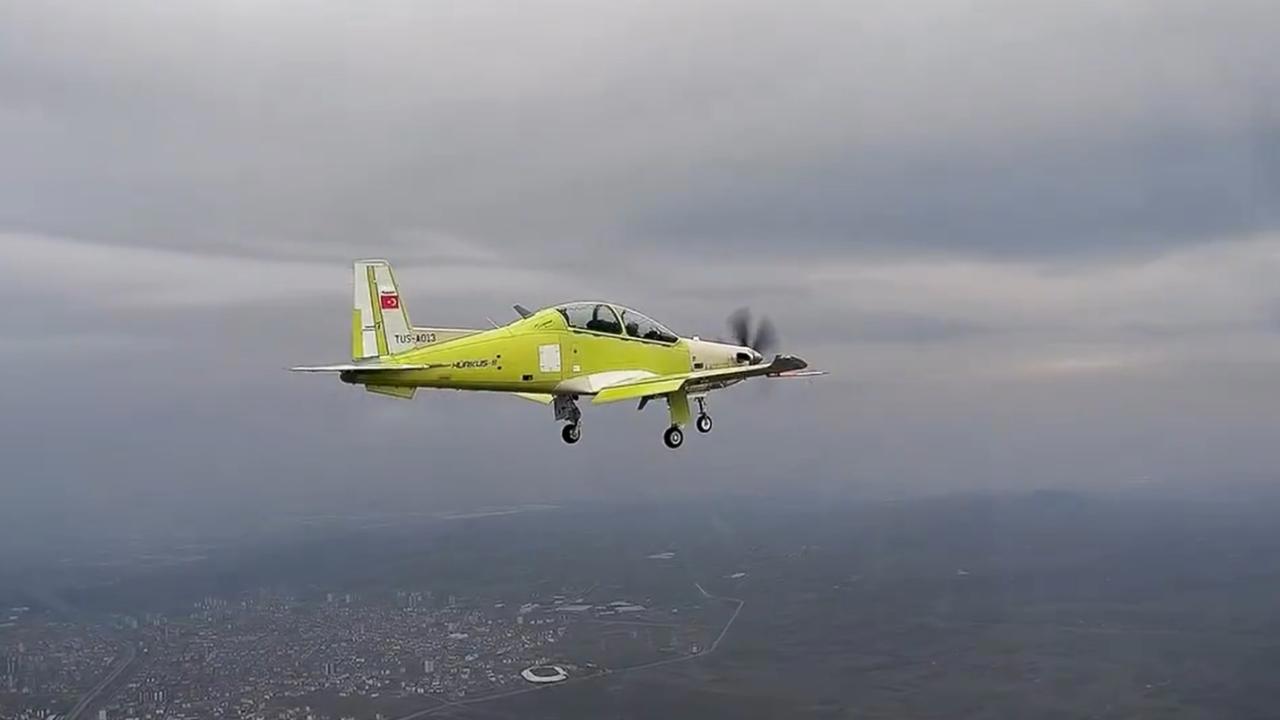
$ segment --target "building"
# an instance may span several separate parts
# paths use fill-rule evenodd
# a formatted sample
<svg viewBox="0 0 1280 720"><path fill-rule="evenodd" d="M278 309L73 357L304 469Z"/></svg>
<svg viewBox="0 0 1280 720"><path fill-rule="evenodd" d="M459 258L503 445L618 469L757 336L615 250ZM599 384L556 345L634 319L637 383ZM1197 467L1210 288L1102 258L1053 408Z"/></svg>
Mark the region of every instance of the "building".
<svg viewBox="0 0 1280 720"><path fill-rule="evenodd" d="M527 682L538 684L547 684L561 682L569 678L567 673L563 667L548 665L546 666L533 666L522 671L521 675Z"/></svg>

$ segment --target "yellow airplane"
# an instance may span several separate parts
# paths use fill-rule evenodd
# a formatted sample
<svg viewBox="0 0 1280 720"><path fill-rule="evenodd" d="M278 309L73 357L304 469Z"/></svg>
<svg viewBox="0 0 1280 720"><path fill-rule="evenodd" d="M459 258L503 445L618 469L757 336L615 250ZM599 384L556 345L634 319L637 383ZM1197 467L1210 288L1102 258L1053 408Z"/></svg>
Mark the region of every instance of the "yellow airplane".
<svg viewBox="0 0 1280 720"><path fill-rule="evenodd" d="M594 405L636 399L641 410L653 398L666 398L671 420L663 442L673 450L684 443L683 427L691 421L690 399L698 405L695 428L702 433L710 432L713 422L706 409L706 394L752 377L791 378L824 374L806 369L808 363L795 356L777 355L767 362L765 355L777 339L771 323L763 319L752 335L750 317L744 309L729 318L736 342L681 338L657 322L629 308L606 302L574 302L534 311L515 305L520 320L483 330L412 326L390 265L384 260L355 261L350 363L291 368L300 372L337 373L343 382L364 385L367 391L405 399L412 398L418 387L503 392L553 406L556 421L566 421L561 434L565 443L576 444L582 431L578 398L591 397Z"/></svg>

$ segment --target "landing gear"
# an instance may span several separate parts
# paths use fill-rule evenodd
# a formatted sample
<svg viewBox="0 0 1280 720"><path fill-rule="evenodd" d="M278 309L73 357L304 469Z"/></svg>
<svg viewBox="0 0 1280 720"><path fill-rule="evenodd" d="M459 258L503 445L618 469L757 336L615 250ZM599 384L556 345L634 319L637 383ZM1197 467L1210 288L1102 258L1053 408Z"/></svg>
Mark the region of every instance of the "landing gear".
<svg viewBox="0 0 1280 720"><path fill-rule="evenodd" d="M699 414L696 419L695 426L698 432L705 434L711 431L713 424L712 420L707 412L706 407L705 397L700 396L695 398L698 406Z"/></svg>
<svg viewBox="0 0 1280 720"><path fill-rule="evenodd" d="M562 430L562 438L566 444L574 444L579 441L581 434L580 425L577 423L569 423L564 426Z"/></svg>
<svg viewBox="0 0 1280 720"><path fill-rule="evenodd" d="M684 436L682 426L688 424L691 419L689 404L689 398L685 391L681 390L666 395L670 416L670 426L664 433L663 439L666 446L672 449L678 448L683 444Z"/></svg>
<svg viewBox="0 0 1280 720"><path fill-rule="evenodd" d="M576 396L555 396L553 408L556 420L565 420L569 422L562 428L562 438L566 444L573 444L579 441L581 434L580 423L582 411L576 406Z"/></svg>
<svg viewBox="0 0 1280 720"><path fill-rule="evenodd" d="M666 430L663 437L665 443L668 448L675 449L679 448L683 444L684 438L683 431L677 426L673 425Z"/></svg>

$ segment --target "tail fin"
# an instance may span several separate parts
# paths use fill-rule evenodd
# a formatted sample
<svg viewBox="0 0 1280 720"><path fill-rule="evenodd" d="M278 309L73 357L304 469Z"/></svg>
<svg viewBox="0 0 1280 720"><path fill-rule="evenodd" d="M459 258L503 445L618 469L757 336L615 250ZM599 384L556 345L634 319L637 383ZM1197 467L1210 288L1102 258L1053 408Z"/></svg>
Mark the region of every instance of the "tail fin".
<svg viewBox="0 0 1280 720"><path fill-rule="evenodd" d="M416 327L412 325L389 263L384 260L370 259L355 261L353 279L352 360L358 360L388 356L473 335L481 331L475 329L440 327Z"/></svg>
<svg viewBox="0 0 1280 720"><path fill-rule="evenodd" d="M354 263L353 278L352 359L364 359L396 354L414 348L412 327L390 265L384 260L359 260Z"/></svg>

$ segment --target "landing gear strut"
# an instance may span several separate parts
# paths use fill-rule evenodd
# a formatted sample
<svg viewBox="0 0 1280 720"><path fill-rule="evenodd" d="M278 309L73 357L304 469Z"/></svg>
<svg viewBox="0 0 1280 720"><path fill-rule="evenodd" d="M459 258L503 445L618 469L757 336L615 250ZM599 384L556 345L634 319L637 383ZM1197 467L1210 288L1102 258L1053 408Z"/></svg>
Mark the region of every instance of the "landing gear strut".
<svg viewBox="0 0 1280 720"><path fill-rule="evenodd" d="M688 394L681 390L667 395L667 401L670 415L671 425L664 433L663 437L664 443L668 448L677 449L683 444L684 438L682 427L690 421L691 415L689 407Z"/></svg>
<svg viewBox="0 0 1280 720"><path fill-rule="evenodd" d="M696 401L698 405L699 414L696 419L695 424L696 429L701 433L705 434L711 431L713 424L712 419L707 413L705 399L704 397L697 397Z"/></svg>
<svg viewBox="0 0 1280 720"><path fill-rule="evenodd" d="M564 420L568 421L562 430L562 439L568 444L573 444L579 441L581 434L580 424L581 412L576 403L576 396L555 396L553 408L556 420Z"/></svg>

